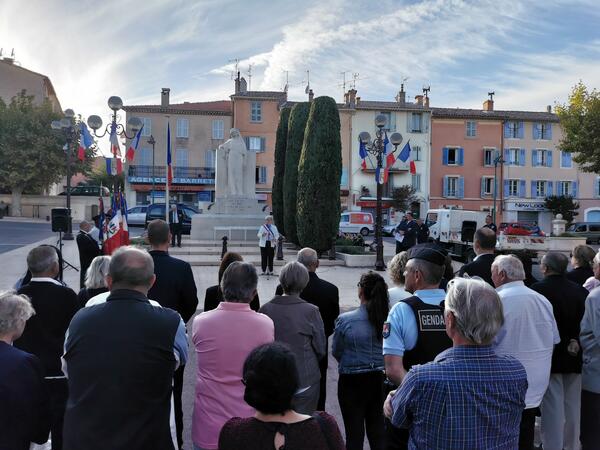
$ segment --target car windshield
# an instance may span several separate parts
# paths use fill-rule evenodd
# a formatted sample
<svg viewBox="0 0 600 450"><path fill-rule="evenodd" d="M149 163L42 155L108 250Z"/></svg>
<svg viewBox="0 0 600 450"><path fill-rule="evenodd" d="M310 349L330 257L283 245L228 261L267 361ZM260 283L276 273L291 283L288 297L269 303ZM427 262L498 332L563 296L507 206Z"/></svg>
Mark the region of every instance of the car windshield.
<svg viewBox="0 0 600 450"><path fill-rule="evenodd" d="M436 223L438 219L438 214L436 213L428 213L426 217L426 224L429 228L430 227Z"/></svg>

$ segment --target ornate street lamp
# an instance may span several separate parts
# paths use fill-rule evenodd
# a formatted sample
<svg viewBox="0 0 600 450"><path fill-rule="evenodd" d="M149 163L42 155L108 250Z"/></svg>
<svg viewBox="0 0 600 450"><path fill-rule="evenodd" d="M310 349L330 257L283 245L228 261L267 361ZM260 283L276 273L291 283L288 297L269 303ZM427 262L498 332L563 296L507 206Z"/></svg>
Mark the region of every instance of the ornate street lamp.
<svg viewBox="0 0 600 450"><path fill-rule="evenodd" d="M372 142L369 132L364 131L359 134L359 140L367 152L375 156L377 163L377 173L381 174L381 170L384 168L383 159L385 152L385 146L384 142L385 136L384 129L387 123L386 115L378 114L375 118L375 125L377 129L375 134L375 138ZM375 234L376 246L376 255L375 270L381 271L385 270L385 265L383 257L382 222L382 206L383 184L377 180L376 220ZM389 141L394 147L394 154L403 139L400 133L394 132L389 137Z"/></svg>
<svg viewBox="0 0 600 450"><path fill-rule="evenodd" d="M72 154L71 146L72 142L77 140L77 134L74 126L75 114L72 109L66 109L64 112L64 119L52 121L51 126L52 130L62 131L67 142L63 148L66 155L66 207L68 211L68 228L62 237L63 240L73 240L72 228L71 205L71 152Z"/></svg>

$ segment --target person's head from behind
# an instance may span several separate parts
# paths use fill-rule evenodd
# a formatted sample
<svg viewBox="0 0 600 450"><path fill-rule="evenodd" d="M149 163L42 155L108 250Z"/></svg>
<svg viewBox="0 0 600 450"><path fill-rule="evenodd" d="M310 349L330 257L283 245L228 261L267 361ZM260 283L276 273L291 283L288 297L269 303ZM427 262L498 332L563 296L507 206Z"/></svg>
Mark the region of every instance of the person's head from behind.
<svg viewBox="0 0 600 450"><path fill-rule="evenodd" d="M243 257L239 253L233 252L227 252L223 257L220 264L218 272L218 280L220 285L221 280L226 269L234 262L243 262Z"/></svg>
<svg viewBox="0 0 600 450"><path fill-rule="evenodd" d="M562 253L558 252L547 252L542 258L540 265L541 270L544 276L547 277L553 275L563 275L566 273L568 265L568 260L567 256Z"/></svg>
<svg viewBox="0 0 600 450"><path fill-rule="evenodd" d="M382 276L375 272L370 271L362 274L358 286L358 295L362 304L365 304L367 310L369 321L375 330L379 340L383 339L382 338L383 325L389 312L389 304L388 287Z"/></svg>
<svg viewBox="0 0 600 450"><path fill-rule="evenodd" d="M498 287L511 282L525 280L526 276L522 262L514 255L498 255L492 264L492 280L497 288Z"/></svg>
<svg viewBox="0 0 600 450"><path fill-rule="evenodd" d="M571 257L571 263L574 268L591 268L593 260L596 255L596 251L592 247L585 245L577 245L573 250Z"/></svg>
<svg viewBox="0 0 600 450"><path fill-rule="evenodd" d="M279 280L280 284L285 295L299 295L309 282L309 276L307 268L302 264L296 261L293 261L286 264L280 271Z"/></svg>
<svg viewBox="0 0 600 450"><path fill-rule="evenodd" d="M89 222L85 220L84 220L80 222L80 230L81 230L87 233L92 230L92 223Z"/></svg>
<svg viewBox="0 0 600 450"><path fill-rule="evenodd" d="M402 251L394 256L388 265L388 274L391 280L395 285L399 286L405 284L405 279L404 274L407 261L409 256L407 251Z"/></svg>
<svg viewBox="0 0 600 450"><path fill-rule="evenodd" d="M171 239L169 225L164 220L160 219L156 219L151 221L148 225L147 230L148 241L153 248L168 248L170 240Z"/></svg>
<svg viewBox="0 0 600 450"><path fill-rule="evenodd" d="M598 252L593 259L592 266L593 272L596 279L600 280L600 252Z"/></svg>
<svg viewBox="0 0 600 450"><path fill-rule="evenodd" d="M292 400L299 387L298 371L294 354L286 345L275 342L258 346L246 358L243 369L243 382L245 386L244 401L262 414L283 414L292 409Z"/></svg>
<svg viewBox="0 0 600 450"><path fill-rule="evenodd" d="M313 248L305 247L298 252L297 257L297 261L306 267L309 272L315 272L319 265L319 261L317 252Z"/></svg>
<svg viewBox="0 0 600 450"><path fill-rule="evenodd" d="M408 221L412 221L414 217L412 213L413 212L407 212L406 215L406 220Z"/></svg>
<svg viewBox="0 0 600 450"><path fill-rule="evenodd" d="M445 302L445 318L446 332L456 345L490 345L504 322L502 303L496 290L480 278L457 278L449 281Z"/></svg>
<svg viewBox="0 0 600 450"><path fill-rule="evenodd" d="M492 229L488 228L481 228L475 231L473 245L473 249L477 255L487 253L492 253L495 251L496 241L496 234Z"/></svg>
<svg viewBox="0 0 600 450"><path fill-rule="evenodd" d="M492 217L491 215L487 215L485 219L486 226L487 225L488 225L492 224L493 220L492 221Z"/></svg>
<svg viewBox="0 0 600 450"><path fill-rule="evenodd" d="M414 246L409 252L409 258L406 264L404 276L405 276L405 291L412 293L418 290L438 288L444 273L445 269L446 256L443 252L427 246Z"/></svg>
<svg viewBox="0 0 600 450"><path fill-rule="evenodd" d="M123 246L116 250L112 255L109 266L109 273L106 278L108 286L111 292L116 290L123 289L135 290L146 295L148 291L154 283L155 279L153 259L148 252L140 248L132 246Z"/></svg>
<svg viewBox="0 0 600 450"><path fill-rule="evenodd" d="M54 278L59 272L59 259L55 248L51 246L41 245L31 250L27 257L27 266L33 277L45 277Z"/></svg>
<svg viewBox="0 0 600 450"><path fill-rule="evenodd" d="M422 218L417 218L416 220L417 224L421 226L423 223L423 222Z"/></svg>
<svg viewBox="0 0 600 450"><path fill-rule="evenodd" d="M255 268L253 264L245 262L233 261L224 272L221 280L220 285L224 301L235 303L249 303L255 297L257 290L258 276Z"/></svg>
<svg viewBox="0 0 600 450"><path fill-rule="evenodd" d="M10 344L22 335L25 325L28 319L35 314L35 312L27 296L15 294L14 290L0 293L0 340Z"/></svg>
<svg viewBox="0 0 600 450"><path fill-rule="evenodd" d="M511 255L515 256L522 263L525 275L524 280L531 280L533 277L533 261L530 255L527 252L522 251L516 252Z"/></svg>
<svg viewBox="0 0 600 450"><path fill-rule="evenodd" d="M89 289L97 289L107 287L106 277L109 273L109 269L111 257L109 256L96 256L92 261L89 267L86 272L85 283L85 287Z"/></svg>

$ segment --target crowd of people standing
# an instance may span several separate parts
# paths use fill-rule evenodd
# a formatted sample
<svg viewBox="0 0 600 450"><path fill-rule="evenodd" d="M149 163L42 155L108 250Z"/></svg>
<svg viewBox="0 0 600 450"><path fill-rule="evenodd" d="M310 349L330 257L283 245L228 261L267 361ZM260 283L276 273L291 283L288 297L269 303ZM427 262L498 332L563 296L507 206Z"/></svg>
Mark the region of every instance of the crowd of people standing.
<svg viewBox="0 0 600 450"><path fill-rule="evenodd" d="M277 289L260 304L257 269L234 252L223 255L216 285L206 288L203 312L198 313L198 292L190 265L168 254L174 231L161 219L148 224L149 251L136 247L121 247L111 256L97 256L89 261L79 294L59 281L59 256L52 246L38 246L26 258L30 276L17 291L0 292L0 416L0 449L24 450L51 439L51 449L182 449L184 433L191 433L194 450L223 449L361 449L366 436L371 449L533 449L536 417L541 416L541 438L544 449L595 449L600 441L600 292L600 254L586 246L575 247L570 258L559 252L547 252L539 262L544 279L538 281L516 255L494 255L495 232L490 225L476 231L474 239L475 260L454 273L447 251L427 241L425 228L408 213L395 234L399 252L389 263L390 286L380 274L368 271L356 281L356 308L340 314L339 288L317 276L319 261L316 250L304 248L280 270ZM337 393L346 441L334 417L326 412L328 345L339 369ZM272 251L279 234L268 218L258 233L263 259L262 272L272 274ZM191 430L184 430L182 397L184 370L195 372L195 388ZM196 353L196 367L186 367L190 350Z"/></svg>

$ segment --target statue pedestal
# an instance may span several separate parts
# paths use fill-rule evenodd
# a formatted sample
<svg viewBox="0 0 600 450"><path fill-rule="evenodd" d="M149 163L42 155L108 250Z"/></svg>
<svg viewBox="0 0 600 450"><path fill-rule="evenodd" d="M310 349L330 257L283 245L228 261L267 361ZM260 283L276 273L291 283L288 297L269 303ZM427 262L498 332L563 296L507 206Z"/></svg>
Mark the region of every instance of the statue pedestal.
<svg viewBox="0 0 600 450"><path fill-rule="evenodd" d="M191 239L196 240L220 240L223 236L227 236L232 240L239 240L258 241L257 234L260 227L264 222L264 219L267 213L262 211L261 206L255 198L249 199L250 198L230 196L231 197L217 198L215 204L205 213L197 214L192 217L192 225L190 235Z"/></svg>

